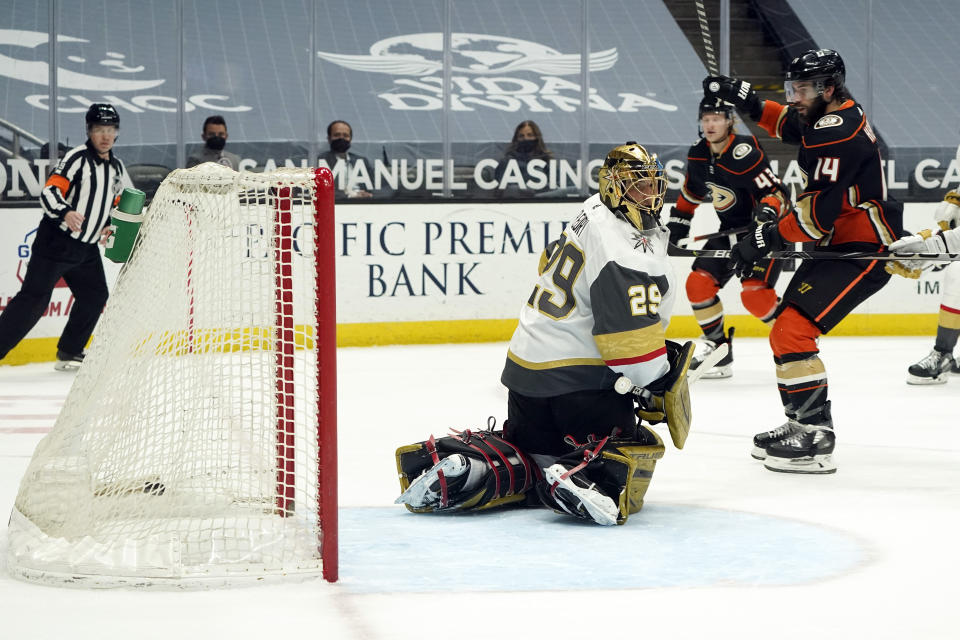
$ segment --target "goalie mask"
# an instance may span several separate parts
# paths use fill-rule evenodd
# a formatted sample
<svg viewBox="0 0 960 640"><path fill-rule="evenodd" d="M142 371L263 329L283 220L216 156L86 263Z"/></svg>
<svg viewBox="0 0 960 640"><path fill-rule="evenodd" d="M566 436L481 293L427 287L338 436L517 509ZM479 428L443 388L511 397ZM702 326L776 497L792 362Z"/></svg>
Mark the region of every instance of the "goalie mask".
<svg viewBox="0 0 960 640"><path fill-rule="evenodd" d="M667 183L662 165L655 154L651 154L642 146L633 141L617 147L609 152L599 171L599 191L602 202L613 212L639 230L653 229L660 226L659 214L662 208L667 187Z"/></svg>

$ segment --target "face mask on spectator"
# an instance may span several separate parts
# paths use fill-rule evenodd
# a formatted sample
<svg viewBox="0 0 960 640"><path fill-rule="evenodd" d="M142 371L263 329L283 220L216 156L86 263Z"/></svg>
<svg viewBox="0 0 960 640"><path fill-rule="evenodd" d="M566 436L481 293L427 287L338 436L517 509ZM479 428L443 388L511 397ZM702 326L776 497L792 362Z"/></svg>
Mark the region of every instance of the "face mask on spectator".
<svg viewBox="0 0 960 640"><path fill-rule="evenodd" d="M224 147L226 142L225 138L218 136L214 135L207 138L205 142L206 146L212 150L217 151L221 151Z"/></svg>
<svg viewBox="0 0 960 640"><path fill-rule="evenodd" d="M536 145L536 140L527 139L518 141L516 147L519 152L523 153L527 153L531 152L535 149Z"/></svg>
<svg viewBox="0 0 960 640"><path fill-rule="evenodd" d="M343 153L347 151L350 147L350 141L342 138L330 140L330 147L333 152L338 153Z"/></svg>

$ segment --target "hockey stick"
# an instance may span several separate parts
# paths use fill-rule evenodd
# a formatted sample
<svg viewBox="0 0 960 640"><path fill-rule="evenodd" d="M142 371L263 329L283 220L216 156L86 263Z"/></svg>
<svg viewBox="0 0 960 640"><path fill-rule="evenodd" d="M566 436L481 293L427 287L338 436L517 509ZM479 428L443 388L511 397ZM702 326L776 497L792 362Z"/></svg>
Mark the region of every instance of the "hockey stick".
<svg viewBox="0 0 960 640"><path fill-rule="evenodd" d="M685 249L690 243L724 237L735 237L736 235L750 230L750 225L737 228L705 234L691 238L685 238L680 240L678 246Z"/></svg>
<svg viewBox="0 0 960 640"><path fill-rule="evenodd" d="M687 384L689 385L694 383L708 370L718 363L721 359L727 355L729 347L727 343L723 343L715 347L717 348L705 356L698 368L692 371L687 374ZM630 393L642 399L646 399L652 395L649 391L639 386L635 386L631 380L626 376L621 376L616 381L614 387L615 391L621 395Z"/></svg>
<svg viewBox="0 0 960 640"><path fill-rule="evenodd" d="M790 259L813 260L878 260L885 261L896 260L951 261L960 261L960 254L946 253L894 253L886 251L876 252L846 252L781 250L770 252L760 257L760 259ZM668 245L667 255L675 257L685 257L727 259L731 257L732 250L689 249L672 245Z"/></svg>
<svg viewBox="0 0 960 640"><path fill-rule="evenodd" d="M706 13L702 0L696 0L696 7L701 34L705 50L706 63L707 69L710 75L715 76L719 75L717 61L715 56Z"/></svg>

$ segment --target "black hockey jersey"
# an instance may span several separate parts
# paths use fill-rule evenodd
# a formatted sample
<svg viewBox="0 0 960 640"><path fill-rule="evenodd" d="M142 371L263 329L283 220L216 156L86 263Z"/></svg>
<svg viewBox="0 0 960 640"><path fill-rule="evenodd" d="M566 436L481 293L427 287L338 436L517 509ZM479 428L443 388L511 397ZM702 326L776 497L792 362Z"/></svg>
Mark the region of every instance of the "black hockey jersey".
<svg viewBox="0 0 960 640"><path fill-rule="evenodd" d="M751 222L753 212L761 199L768 195L777 194L780 201L779 180L771 169L766 155L753 135L730 135L726 145L718 156L711 152L708 141L703 138L688 150L686 177L672 215L690 217L698 205L711 200L720 220L720 230L742 227Z"/></svg>
<svg viewBox="0 0 960 640"><path fill-rule="evenodd" d="M795 109L767 100L758 125L787 144L799 145L798 163L806 182L804 191L798 198L796 209L780 220L779 227L782 236L789 241L798 242L817 240L823 245L862 243L885 246L902 234L902 205L888 197L877 139L870 126L861 107L851 99L842 103L839 109L823 116L812 125L807 125Z"/></svg>

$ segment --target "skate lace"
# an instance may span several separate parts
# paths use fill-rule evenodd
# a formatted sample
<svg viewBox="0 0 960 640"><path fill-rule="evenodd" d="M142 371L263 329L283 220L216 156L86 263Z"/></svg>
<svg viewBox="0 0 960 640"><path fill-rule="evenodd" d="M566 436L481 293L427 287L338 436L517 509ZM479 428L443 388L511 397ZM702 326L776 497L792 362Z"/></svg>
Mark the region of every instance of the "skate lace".
<svg viewBox="0 0 960 640"><path fill-rule="evenodd" d="M941 353L933 349L929 354L918 363L918 366L922 368L934 371L940 369L941 361L944 359Z"/></svg>
<svg viewBox="0 0 960 640"><path fill-rule="evenodd" d="M768 438L781 438L794 434L798 428L798 426L788 421L782 425L766 433Z"/></svg>

